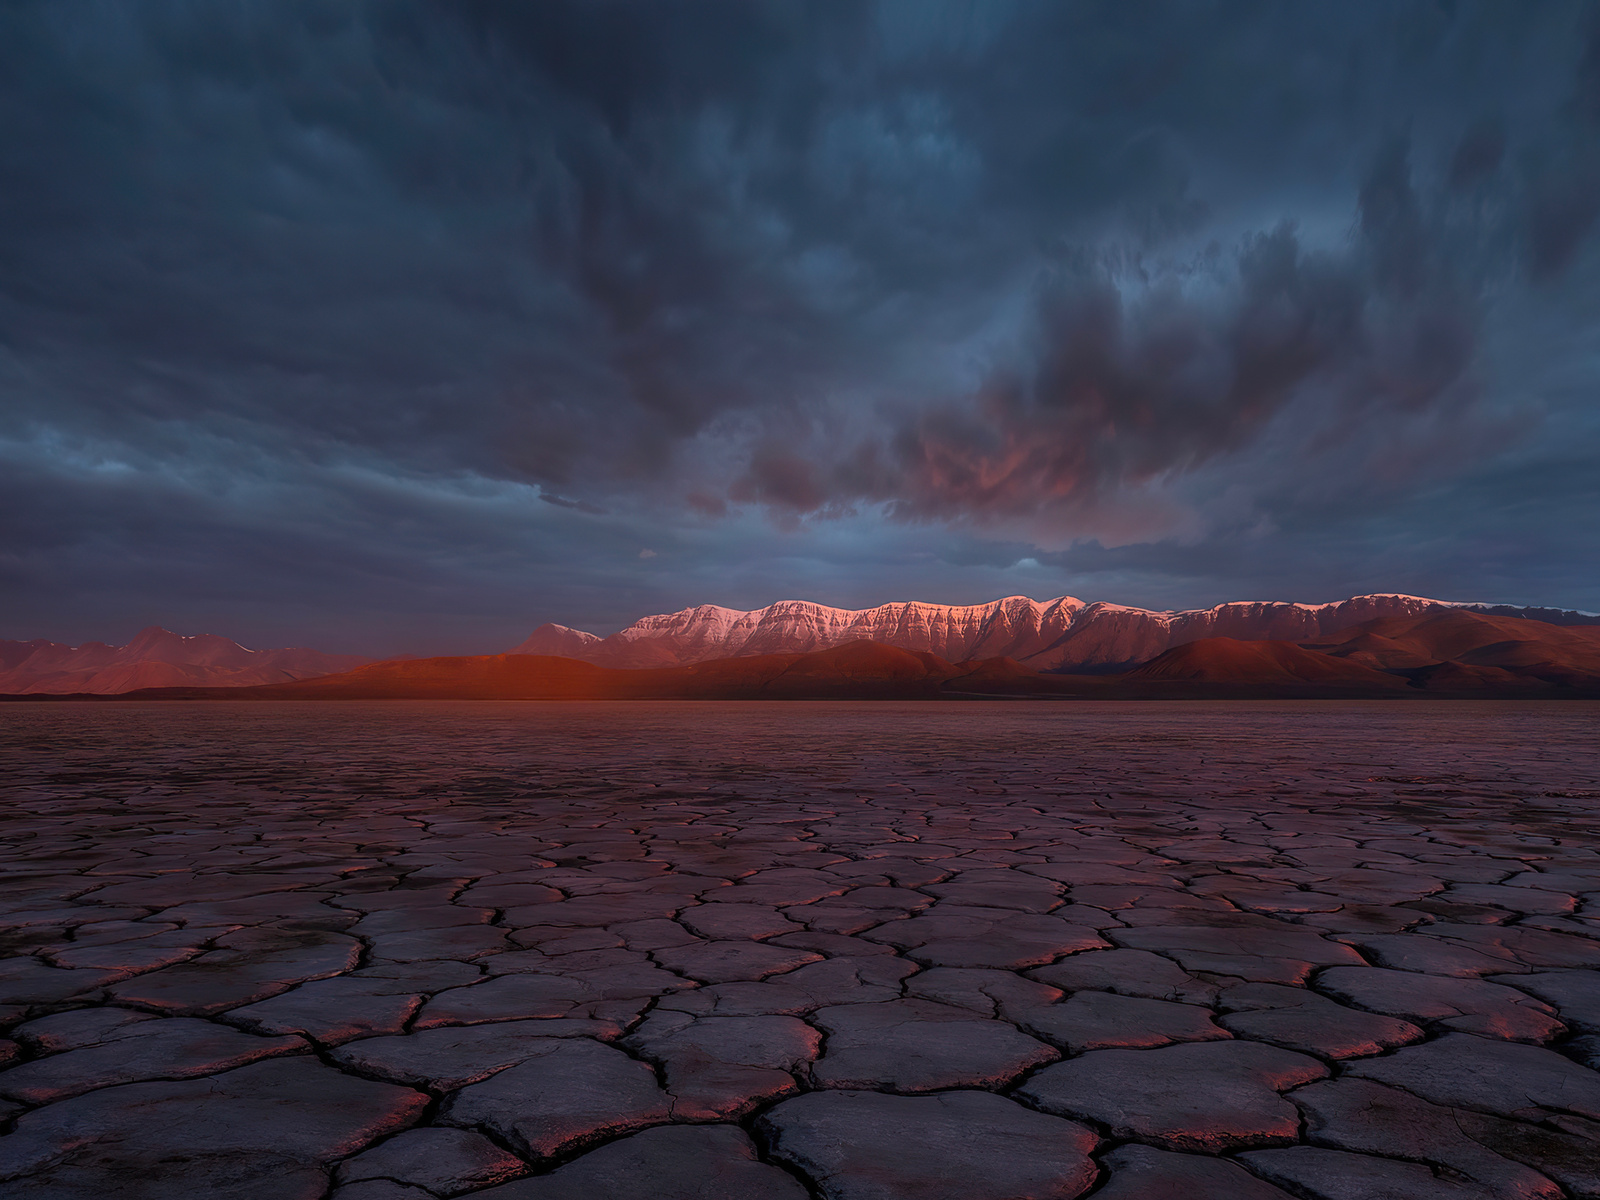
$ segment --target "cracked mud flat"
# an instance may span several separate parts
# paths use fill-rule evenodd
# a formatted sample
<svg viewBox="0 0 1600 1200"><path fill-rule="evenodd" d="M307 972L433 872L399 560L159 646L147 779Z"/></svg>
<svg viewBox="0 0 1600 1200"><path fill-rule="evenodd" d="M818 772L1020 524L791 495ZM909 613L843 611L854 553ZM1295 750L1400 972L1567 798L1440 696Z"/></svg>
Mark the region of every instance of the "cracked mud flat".
<svg viewBox="0 0 1600 1200"><path fill-rule="evenodd" d="M1094 1195L1112 1200L1402 1200L1600 1196L1600 707L1586 704L374 704L9 706L0 715L0 953L0 1192L42 1200L493 1197L497 1200L1013 1200Z"/></svg>

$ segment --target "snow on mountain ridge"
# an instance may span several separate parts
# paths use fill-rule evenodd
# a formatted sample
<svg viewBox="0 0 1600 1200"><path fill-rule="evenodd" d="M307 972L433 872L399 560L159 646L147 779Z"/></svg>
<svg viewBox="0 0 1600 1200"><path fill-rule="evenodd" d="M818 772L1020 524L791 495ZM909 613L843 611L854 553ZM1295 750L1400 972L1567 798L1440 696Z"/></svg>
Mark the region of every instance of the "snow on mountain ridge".
<svg viewBox="0 0 1600 1200"><path fill-rule="evenodd" d="M983 605L956 606L919 602L892 603L861 610L840 609L807 601L787 600L739 615L720 634L693 639L697 647L705 645L708 655L737 656L817 650L855 640L867 640L934 653L953 661L1011 653L1019 640L1032 642L1055 625L1058 631L1070 625L1070 614L1081 608L1083 602L1067 597L1041 604L1026 597L1009 597ZM630 637L627 629L619 637Z"/></svg>

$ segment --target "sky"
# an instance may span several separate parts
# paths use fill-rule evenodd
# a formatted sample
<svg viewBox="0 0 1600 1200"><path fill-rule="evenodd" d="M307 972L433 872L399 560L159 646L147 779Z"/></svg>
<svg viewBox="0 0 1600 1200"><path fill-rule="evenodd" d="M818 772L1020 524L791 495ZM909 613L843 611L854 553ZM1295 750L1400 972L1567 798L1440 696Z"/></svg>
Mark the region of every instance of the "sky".
<svg viewBox="0 0 1600 1200"><path fill-rule="evenodd" d="M639 616L705 602L744 609L791 597L856 608L901 599L970 604L1017 593L1184 609L1244 598L1319 602L1371 591L1600 610L1600 15L1592 4L1490 0L1141 0L386 0L15 0L0 6L0 637L123 641L144 625L367 654L499 652L547 620L607 634Z"/></svg>

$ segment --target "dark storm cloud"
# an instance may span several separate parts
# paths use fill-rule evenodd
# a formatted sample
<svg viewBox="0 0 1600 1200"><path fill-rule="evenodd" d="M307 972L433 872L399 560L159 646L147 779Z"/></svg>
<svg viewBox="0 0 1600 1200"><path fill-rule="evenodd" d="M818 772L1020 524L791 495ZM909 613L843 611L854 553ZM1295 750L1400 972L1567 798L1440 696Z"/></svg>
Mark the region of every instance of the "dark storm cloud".
<svg viewBox="0 0 1600 1200"><path fill-rule="evenodd" d="M1506 150L1506 135L1503 126L1494 119L1483 119L1468 130L1457 145L1450 162L1449 181L1452 187L1458 189L1467 188L1491 175L1501 164Z"/></svg>
<svg viewBox="0 0 1600 1200"><path fill-rule="evenodd" d="M1362 253L1337 256L1306 251L1289 225L1250 238L1224 272L1226 291L1192 300L1175 280L1136 278L1098 262L1075 265L1043 285L1036 312L1035 356L1026 373L991 379L972 403L920 412L882 444L867 444L833 471L833 481L846 498L886 499L901 518L950 518L1029 514L1084 506L1119 488L1186 471L1245 446L1292 403L1310 396L1324 411L1305 421L1305 429L1382 427L1392 414L1473 397L1463 378L1474 355L1476 312L1458 284L1444 288L1431 278L1428 239L1418 218L1401 152L1389 152L1362 186ZM790 456L756 457L744 489L754 497L797 507L819 507L825 497L804 464ZM1143 292L1130 300L1118 282Z"/></svg>
<svg viewBox="0 0 1600 1200"><path fill-rule="evenodd" d="M1529 200L1527 218L1528 253L1530 269L1535 277L1542 280L1558 274L1567 266L1600 216L1600 159L1562 172L1536 183Z"/></svg>
<svg viewBox="0 0 1600 1200"><path fill-rule="evenodd" d="M10 467L0 566L11 634L96 635L95 614L162 610L224 625L253 595L301 598L308 637L347 602L400 631L456 608L512 634L528 611L615 623L642 607L760 600L763 587L845 600L1000 589L1019 560L1057 574L1026 586L1064 591L1074 571L1176 600L1209 545L1239 582L1325 579L1316 557L1363 521L1352 493L1411 511L1419 543L1458 573L1478 544L1439 489L1468 487L1547 526L1571 499L1560 474L1496 469L1508 446L1537 463L1544 437L1569 456L1597 440L1582 347L1600 208L1600 27L1585 4L1060 3L1026 0L439 2L18 2L0 8L0 450ZM1566 604L1595 580L1551 563L1547 575Z"/></svg>

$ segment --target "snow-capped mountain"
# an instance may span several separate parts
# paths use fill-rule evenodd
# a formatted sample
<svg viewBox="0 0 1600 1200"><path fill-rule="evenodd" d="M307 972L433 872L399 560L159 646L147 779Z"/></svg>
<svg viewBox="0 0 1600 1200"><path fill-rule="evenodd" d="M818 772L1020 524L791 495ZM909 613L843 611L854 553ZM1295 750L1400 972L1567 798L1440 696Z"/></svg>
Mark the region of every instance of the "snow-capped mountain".
<svg viewBox="0 0 1600 1200"><path fill-rule="evenodd" d="M251 650L227 638L210 634L183 636L152 625L123 647L94 642L73 646L42 640L0 642L0 693L119 693L146 687L199 686L245 686L290 681L345 671L372 660L363 656L330 654L302 648Z"/></svg>
<svg viewBox="0 0 1600 1200"><path fill-rule="evenodd" d="M931 653L952 662L1004 656L1021 658L1069 631L1083 602L1067 597L1041 604L1025 597L1011 597L985 605L951 606L915 602L890 604L867 610L843 610L803 601L782 601L750 613L709 605L644 618L613 636L584 645L581 653L568 655L607 665L633 667L683 665L720 658L820 650L862 639L906 649ZM560 653L547 648L561 638L570 646L570 631L558 626L545 626L515 653Z"/></svg>
<svg viewBox="0 0 1600 1200"><path fill-rule="evenodd" d="M1329 603L1233 602L1208 609L1158 612L1065 596L1042 602L1018 595L971 607L900 601L861 611L787 599L750 612L708 605L643 618L607 638L548 623L509 653L557 655L613 667L679 666L722 658L821 650L860 639L936 655L952 662L1007 656L1039 671L1108 673L1146 662L1172 647L1209 637L1296 642L1316 639L1375 618L1414 615L1434 609L1459 608L1566 623L1600 623L1593 615L1451 602L1397 594L1377 594Z"/></svg>

